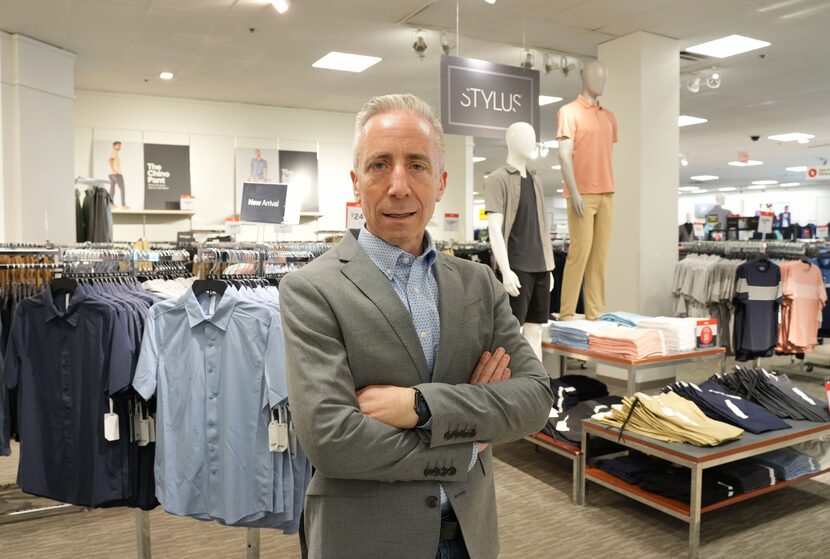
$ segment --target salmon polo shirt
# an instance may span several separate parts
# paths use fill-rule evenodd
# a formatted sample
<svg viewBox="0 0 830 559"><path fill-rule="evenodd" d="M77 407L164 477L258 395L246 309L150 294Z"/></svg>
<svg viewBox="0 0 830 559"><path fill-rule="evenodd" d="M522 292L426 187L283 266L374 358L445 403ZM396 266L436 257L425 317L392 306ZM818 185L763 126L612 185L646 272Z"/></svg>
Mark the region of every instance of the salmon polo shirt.
<svg viewBox="0 0 830 559"><path fill-rule="evenodd" d="M573 139L573 164L575 180L580 194L605 194L615 192L615 186L612 167L612 145L617 142L617 123L613 113L598 104L594 104L580 94L575 100L560 108L557 119L558 123L557 139L568 138ZM563 196L568 197L568 189L564 188Z"/></svg>

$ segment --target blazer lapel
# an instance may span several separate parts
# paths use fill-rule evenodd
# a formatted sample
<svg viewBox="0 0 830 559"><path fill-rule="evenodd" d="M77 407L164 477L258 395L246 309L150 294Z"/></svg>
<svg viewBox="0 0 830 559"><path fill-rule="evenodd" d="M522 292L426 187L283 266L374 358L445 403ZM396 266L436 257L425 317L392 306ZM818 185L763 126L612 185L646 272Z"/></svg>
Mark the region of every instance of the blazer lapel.
<svg viewBox="0 0 830 559"><path fill-rule="evenodd" d="M451 380L446 378L451 368L452 362L459 337L463 312L464 292L463 285L459 273L447 256L439 253L438 260L434 263L439 292L440 337L432 378L436 382Z"/></svg>
<svg viewBox="0 0 830 559"><path fill-rule="evenodd" d="M427 366L426 360L410 316L392 287L389 281L359 246L354 238L347 234L338 246L339 256L344 265L341 271L367 298L371 300L384 316L399 338L413 361L423 382L429 382L431 376Z"/></svg>

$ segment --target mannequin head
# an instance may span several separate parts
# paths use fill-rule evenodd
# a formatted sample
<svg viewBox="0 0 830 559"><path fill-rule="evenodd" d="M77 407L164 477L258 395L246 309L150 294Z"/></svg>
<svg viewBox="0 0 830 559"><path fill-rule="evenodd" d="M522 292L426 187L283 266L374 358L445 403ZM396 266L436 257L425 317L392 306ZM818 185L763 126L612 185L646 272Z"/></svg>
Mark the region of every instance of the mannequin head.
<svg viewBox="0 0 830 559"><path fill-rule="evenodd" d="M725 196L722 194L716 194L715 198L716 202L717 205L722 206L725 204Z"/></svg>
<svg viewBox="0 0 830 559"><path fill-rule="evenodd" d="M692 223L693 219L692 213L686 213L686 223Z"/></svg>
<svg viewBox="0 0 830 559"><path fill-rule="evenodd" d="M522 167L527 160L536 159L537 153L536 136L534 128L528 123L524 122L515 122L508 127L505 138L508 150L508 160L511 161L521 162Z"/></svg>
<svg viewBox="0 0 830 559"><path fill-rule="evenodd" d="M608 74L607 69L601 62L595 60L588 63L581 72L582 84L583 85L582 92L592 99L599 97L604 93Z"/></svg>

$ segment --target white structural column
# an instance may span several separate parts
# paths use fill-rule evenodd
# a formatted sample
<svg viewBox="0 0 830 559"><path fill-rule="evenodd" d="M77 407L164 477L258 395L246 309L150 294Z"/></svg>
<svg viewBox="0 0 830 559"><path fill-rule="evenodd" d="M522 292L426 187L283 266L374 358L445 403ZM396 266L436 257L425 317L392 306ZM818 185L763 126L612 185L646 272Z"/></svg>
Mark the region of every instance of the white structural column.
<svg viewBox="0 0 830 559"><path fill-rule="evenodd" d="M677 203L679 137L677 123L679 111L679 53L677 40L644 32L636 32L600 45L597 59L608 67L608 84L600 102L615 113L619 128L618 143L614 149L614 171L616 183L614 220L606 283L606 310L639 312L648 315L670 315L672 298L671 293L674 266L677 260Z"/></svg>
<svg viewBox="0 0 830 559"><path fill-rule="evenodd" d="M73 189L74 137L74 54L21 35L0 32L0 156L0 190L2 194L2 210L0 214L0 240L7 242L73 242L75 238L75 202Z"/></svg>
<svg viewBox="0 0 830 559"><path fill-rule="evenodd" d="M474 183L473 164L472 160L474 143L472 137L466 136L447 134L445 138L446 169L448 173L448 185L442 200L436 207L432 222L428 229L435 239L448 241L465 242L473 240L473 199ZM445 213L459 214L457 230L453 231L445 229Z"/></svg>

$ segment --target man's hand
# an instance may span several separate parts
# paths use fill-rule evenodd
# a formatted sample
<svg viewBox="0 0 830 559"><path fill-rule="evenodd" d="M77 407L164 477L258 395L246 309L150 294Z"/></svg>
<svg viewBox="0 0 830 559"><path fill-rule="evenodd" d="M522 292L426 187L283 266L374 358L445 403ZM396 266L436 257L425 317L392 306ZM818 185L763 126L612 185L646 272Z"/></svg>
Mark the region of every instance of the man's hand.
<svg viewBox="0 0 830 559"><path fill-rule="evenodd" d="M483 353L469 380L469 384L487 384L507 380L511 377L511 371L508 367L510 360L510 356L506 352L504 348L500 347L493 353L486 351Z"/></svg>
<svg viewBox="0 0 830 559"><path fill-rule="evenodd" d="M414 409L415 389L388 385L371 385L356 392L361 413L386 424L401 429L412 429L417 425L418 417Z"/></svg>

